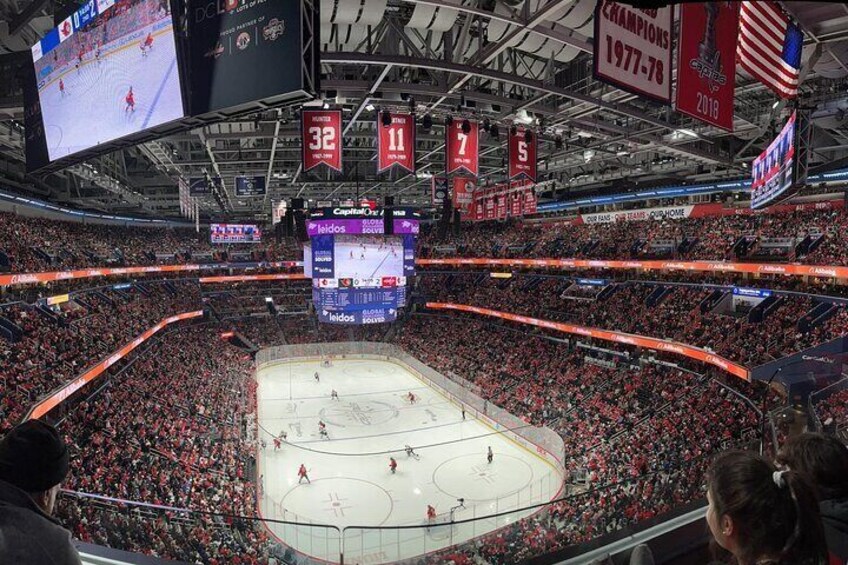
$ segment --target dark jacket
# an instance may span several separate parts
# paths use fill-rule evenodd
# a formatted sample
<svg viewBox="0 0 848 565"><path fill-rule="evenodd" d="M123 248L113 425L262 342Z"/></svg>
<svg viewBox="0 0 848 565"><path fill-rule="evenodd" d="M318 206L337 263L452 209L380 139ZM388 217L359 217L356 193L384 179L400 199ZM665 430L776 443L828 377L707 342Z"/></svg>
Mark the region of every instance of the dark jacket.
<svg viewBox="0 0 848 565"><path fill-rule="evenodd" d="M27 493L8 483L0 480L0 563L20 565L81 565L80 557L71 540L70 532L64 528L53 518L44 513Z"/></svg>
<svg viewBox="0 0 848 565"><path fill-rule="evenodd" d="M830 562L842 565L848 564L848 497L838 499L826 499L820 501L819 507L830 556Z"/></svg>

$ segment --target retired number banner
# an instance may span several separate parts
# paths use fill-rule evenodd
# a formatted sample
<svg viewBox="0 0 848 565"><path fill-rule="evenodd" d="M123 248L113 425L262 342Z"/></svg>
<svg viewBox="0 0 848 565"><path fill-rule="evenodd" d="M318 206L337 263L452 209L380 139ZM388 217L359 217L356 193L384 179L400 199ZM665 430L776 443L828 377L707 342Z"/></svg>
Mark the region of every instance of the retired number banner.
<svg viewBox="0 0 848 565"><path fill-rule="evenodd" d="M515 128L515 134L511 127L508 142L508 152L509 156L508 171L509 180L514 180L523 177L534 183L537 181L537 135L531 130L523 128Z"/></svg>
<svg viewBox="0 0 848 565"><path fill-rule="evenodd" d="M342 110L303 110L302 112L302 141L303 171L307 172L319 165L323 164L338 172L342 172Z"/></svg>
<svg viewBox="0 0 848 565"><path fill-rule="evenodd" d="M381 119L382 115L378 112L377 121L378 143L378 173L382 173L396 165L407 172L415 173L415 118L413 114L391 114L391 122L390 126L384 126Z"/></svg>
<svg viewBox="0 0 848 565"><path fill-rule="evenodd" d="M641 9L622 3L606 0L599 0L595 11L595 26L594 73L597 78L624 90L667 104L671 103L672 38L673 15L672 7Z"/></svg>
<svg viewBox="0 0 848 565"><path fill-rule="evenodd" d="M734 99L739 2L704 2L681 5L680 33L678 40L678 64L676 109L697 119L728 131L733 131Z"/></svg>
<svg viewBox="0 0 848 565"><path fill-rule="evenodd" d="M447 175L462 170L476 177L479 173L478 165L479 147L478 122L470 121L471 128L467 134L462 131L463 120L455 118L450 125L445 127L446 142L445 140L446 170Z"/></svg>

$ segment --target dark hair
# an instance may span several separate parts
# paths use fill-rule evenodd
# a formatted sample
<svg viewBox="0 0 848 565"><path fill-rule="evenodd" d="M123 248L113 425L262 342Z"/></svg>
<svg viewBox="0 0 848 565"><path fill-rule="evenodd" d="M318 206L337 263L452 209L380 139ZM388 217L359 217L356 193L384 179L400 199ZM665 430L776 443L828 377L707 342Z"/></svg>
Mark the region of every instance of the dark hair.
<svg viewBox="0 0 848 565"><path fill-rule="evenodd" d="M717 518L726 515L733 520L739 546L736 557L744 565L754 563L759 559L767 558L781 564L805 565L827 563L826 545L817 503L811 488L800 475L792 471L782 471L779 480L775 479L776 466L761 456L747 451L728 451L718 455L707 472L707 485Z"/></svg>
<svg viewBox="0 0 848 565"><path fill-rule="evenodd" d="M842 498L848 496L848 447L835 437L812 433L803 433L788 440L781 449L777 457L778 463L785 465L791 470L799 473L809 480L816 492L820 500L835 498Z"/></svg>

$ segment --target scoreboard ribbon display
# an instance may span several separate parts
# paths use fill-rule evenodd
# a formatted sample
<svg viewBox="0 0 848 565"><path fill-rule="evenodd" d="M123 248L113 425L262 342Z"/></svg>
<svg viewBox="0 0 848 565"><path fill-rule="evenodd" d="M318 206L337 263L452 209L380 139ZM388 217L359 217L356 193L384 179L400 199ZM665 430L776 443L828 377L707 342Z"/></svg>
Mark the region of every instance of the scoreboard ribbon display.
<svg viewBox="0 0 848 565"><path fill-rule="evenodd" d="M597 78L624 90L667 104L671 103L672 38L673 17L672 7L641 9L626 4L608 0L599 0L595 14L595 28L594 73Z"/></svg>
<svg viewBox="0 0 848 565"><path fill-rule="evenodd" d="M311 110L303 109L302 114L302 149L303 171L307 172L322 164L338 172L342 172L342 112L338 110Z"/></svg>
<svg viewBox="0 0 848 565"><path fill-rule="evenodd" d="M415 116L411 114L391 114L391 121L389 126L382 125L381 117L378 113L377 122L378 144L378 173L382 173L396 166L410 173L414 173L416 168L415 157L416 136L415 129Z"/></svg>
<svg viewBox="0 0 848 565"><path fill-rule="evenodd" d="M733 131L734 99L739 2L702 2L681 5L681 19L678 43L678 67L676 102L676 109L695 118L728 131Z"/></svg>
<svg viewBox="0 0 848 565"><path fill-rule="evenodd" d="M527 179L534 183L537 181L537 135L530 130L525 128L511 128L508 140L508 149L509 159L508 176L510 180L515 180L522 177Z"/></svg>
<svg viewBox="0 0 848 565"><path fill-rule="evenodd" d="M476 177L479 173L479 127L477 122L471 120L469 132L464 132L462 126L465 120L453 120L450 125L445 126L445 143L446 173L449 174L463 170Z"/></svg>

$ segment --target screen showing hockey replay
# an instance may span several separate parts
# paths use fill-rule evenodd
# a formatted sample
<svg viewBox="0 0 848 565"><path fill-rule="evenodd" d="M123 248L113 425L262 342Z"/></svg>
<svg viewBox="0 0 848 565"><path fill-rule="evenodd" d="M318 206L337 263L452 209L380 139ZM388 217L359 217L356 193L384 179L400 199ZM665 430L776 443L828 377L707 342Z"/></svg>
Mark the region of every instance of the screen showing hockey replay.
<svg viewBox="0 0 848 565"><path fill-rule="evenodd" d="M334 238L335 278L368 279L391 277L404 277L404 265L403 261L404 253L403 239L399 236L369 235L339 235Z"/></svg>
<svg viewBox="0 0 848 565"><path fill-rule="evenodd" d="M180 118L184 116L172 18L169 0L90 0L31 47L49 157L51 161Z"/></svg>

